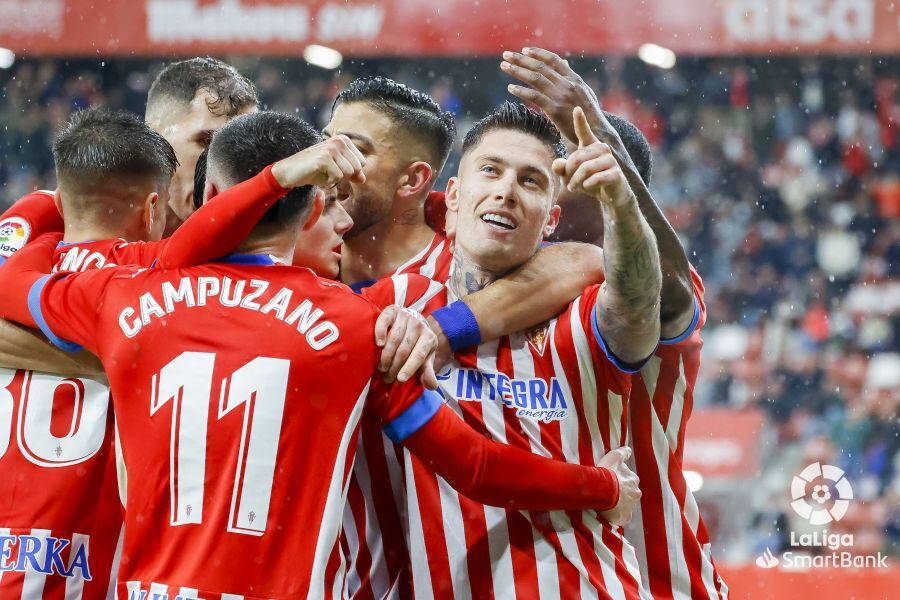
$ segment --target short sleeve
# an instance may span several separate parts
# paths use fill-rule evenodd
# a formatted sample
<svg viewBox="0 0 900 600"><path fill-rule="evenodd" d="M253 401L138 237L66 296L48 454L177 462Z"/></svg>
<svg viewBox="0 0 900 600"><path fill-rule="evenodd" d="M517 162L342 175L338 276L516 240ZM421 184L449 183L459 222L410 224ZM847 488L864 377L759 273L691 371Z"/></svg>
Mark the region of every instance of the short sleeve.
<svg viewBox="0 0 900 600"><path fill-rule="evenodd" d="M600 285L596 284L587 288L579 299L579 316L588 338L594 349L598 352L601 359L611 365L617 370L626 374L632 374L638 372L650 358L652 354L639 363L634 364L625 362L614 354L609 347L600 330L596 307Z"/></svg>
<svg viewBox="0 0 900 600"><path fill-rule="evenodd" d="M412 309L425 314L426 303L444 288L441 284L421 275L410 273L404 273L380 280L374 285L363 291L363 296L370 300L380 308L383 309L390 305L396 305Z"/></svg>
<svg viewBox="0 0 900 600"><path fill-rule="evenodd" d="M394 303L394 282L392 277L388 277L377 281L372 285L361 290L361 295L372 302L381 309L383 309Z"/></svg>
<svg viewBox="0 0 900 600"><path fill-rule="evenodd" d="M41 330L53 344L68 352L77 352L84 348L96 353L99 323L103 297L109 283L122 269L109 268L89 271L81 273L60 273L43 276L34 283L28 294L28 306L33 318Z"/></svg>
<svg viewBox="0 0 900 600"><path fill-rule="evenodd" d="M27 195L15 202L0 218L0 264L29 242L45 233L63 231L63 220L55 204L52 192L38 191Z"/></svg>
<svg viewBox="0 0 900 600"><path fill-rule="evenodd" d="M693 314L691 322L685 330L680 334L672 338L664 338L659 341L661 346L676 346L690 343L695 334L706 324L707 316L704 296L705 290L704 285L700 276L692 264L690 270L692 280L693 296Z"/></svg>
<svg viewBox="0 0 900 600"><path fill-rule="evenodd" d="M395 443L400 443L417 431L435 416L443 402L439 393L425 389L416 378L403 383L385 384L377 374L373 380L367 402L367 409L379 420L386 435Z"/></svg>

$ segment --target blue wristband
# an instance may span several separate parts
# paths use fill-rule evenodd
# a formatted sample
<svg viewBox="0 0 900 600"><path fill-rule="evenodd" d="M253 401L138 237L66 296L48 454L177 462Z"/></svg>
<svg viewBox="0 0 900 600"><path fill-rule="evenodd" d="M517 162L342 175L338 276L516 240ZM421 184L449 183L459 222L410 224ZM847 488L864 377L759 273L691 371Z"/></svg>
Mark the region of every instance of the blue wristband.
<svg viewBox="0 0 900 600"><path fill-rule="evenodd" d="M455 352L461 349L480 344L482 339L480 329L476 319L470 308L462 301L457 301L435 311L431 315L440 325L450 345L451 349Z"/></svg>

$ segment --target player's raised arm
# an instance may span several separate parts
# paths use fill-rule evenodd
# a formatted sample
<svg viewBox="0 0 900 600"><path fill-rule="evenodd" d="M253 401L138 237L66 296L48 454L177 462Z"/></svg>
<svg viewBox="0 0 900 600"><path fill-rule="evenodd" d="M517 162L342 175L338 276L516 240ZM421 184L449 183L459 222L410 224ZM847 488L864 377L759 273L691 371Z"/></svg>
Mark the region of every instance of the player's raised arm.
<svg viewBox="0 0 900 600"><path fill-rule="evenodd" d="M275 163L258 174L219 193L194 213L169 239L159 259L159 268L177 268L200 264L233 252L250 233L269 208L291 189L310 185L329 186L342 179L365 180L362 170L366 159L346 136L334 136Z"/></svg>
<svg viewBox="0 0 900 600"><path fill-rule="evenodd" d="M609 148L595 137L582 110L576 107L573 112L574 126L580 147L566 159L555 159L552 170L562 177L569 190L593 197L601 204L604 222L604 268L606 279L598 294L596 312L599 333L603 341L617 358L629 364L640 363L654 352L659 339L660 329L659 309L661 281L660 259L654 235L642 214L619 164Z"/></svg>
<svg viewBox="0 0 900 600"><path fill-rule="evenodd" d="M659 249L663 278L661 294L661 333L664 338L675 338L687 329L694 315L694 299L691 275L686 254L677 235L654 200L619 135L602 111L596 95L578 74L573 71L566 60L551 52L538 48L526 48L521 52L504 52L500 69L526 85L509 85L509 92L520 99L534 104L544 111L570 143L578 144L571 117L574 107L582 107L593 131L601 141L609 146L636 197L640 209L655 235Z"/></svg>

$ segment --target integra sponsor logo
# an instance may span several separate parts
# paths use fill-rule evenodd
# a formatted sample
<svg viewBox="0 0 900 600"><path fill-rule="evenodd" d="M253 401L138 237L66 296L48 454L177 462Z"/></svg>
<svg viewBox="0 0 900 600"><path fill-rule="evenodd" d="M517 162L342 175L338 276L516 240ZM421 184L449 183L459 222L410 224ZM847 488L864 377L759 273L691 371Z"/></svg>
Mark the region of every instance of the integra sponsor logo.
<svg viewBox="0 0 900 600"><path fill-rule="evenodd" d="M568 406L566 397L557 378L553 377L549 381L541 378L513 379L502 373L487 373L474 369L453 369L437 378L441 381L441 390L461 401L479 401L488 400L502 403L506 407L515 409L518 417L547 422L561 420L568 415Z"/></svg>
<svg viewBox="0 0 900 600"><path fill-rule="evenodd" d="M70 540L56 537L39 537L31 535L0 535L0 574L7 571L36 572L48 575L57 574L66 577L79 577L88 582L92 579L88 561L88 543L83 543L75 548ZM69 557L67 562L63 557L64 552Z"/></svg>

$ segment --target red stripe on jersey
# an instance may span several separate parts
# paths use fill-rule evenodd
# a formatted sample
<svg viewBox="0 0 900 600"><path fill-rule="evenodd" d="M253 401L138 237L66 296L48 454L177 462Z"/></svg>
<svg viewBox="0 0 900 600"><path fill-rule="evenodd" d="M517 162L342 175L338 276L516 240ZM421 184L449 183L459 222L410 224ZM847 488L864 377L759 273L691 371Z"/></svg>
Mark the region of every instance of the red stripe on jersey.
<svg viewBox="0 0 900 600"><path fill-rule="evenodd" d="M693 390L698 375L702 342L700 330L706 319L702 280L692 267L692 276L699 319L694 331L685 339L673 344L661 344L656 354L635 377L629 411L629 425L634 453L635 469L641 481L642 496L639 510L629 528L629 537L635 541L647 585L654 597L690 596L696 598L714 598L727 597L727 586L721 581L710 552L710 540L695 499L687 485L681 467L685 430L693 405Z"/></svg>

